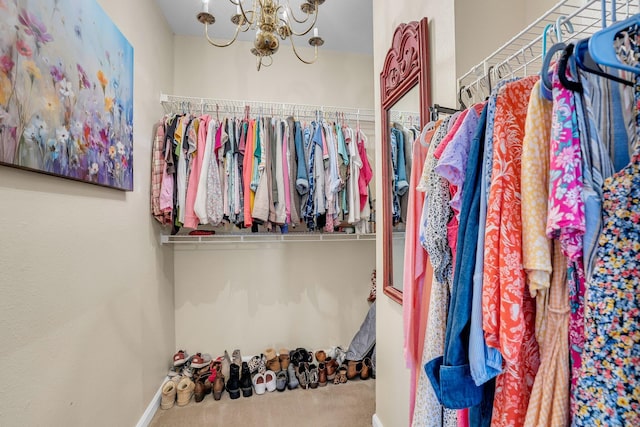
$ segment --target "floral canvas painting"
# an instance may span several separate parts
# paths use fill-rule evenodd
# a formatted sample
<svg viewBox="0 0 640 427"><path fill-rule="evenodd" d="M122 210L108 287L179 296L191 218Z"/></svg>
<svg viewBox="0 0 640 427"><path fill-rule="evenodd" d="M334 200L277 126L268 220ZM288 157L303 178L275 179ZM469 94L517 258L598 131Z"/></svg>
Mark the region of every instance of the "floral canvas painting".
<svg viewBox="0 0 640 427"><path fill-rule="evenodd" d="M8 165L129 191L133 190L133 48L95 0L0 0L0 164Z"/></svg>

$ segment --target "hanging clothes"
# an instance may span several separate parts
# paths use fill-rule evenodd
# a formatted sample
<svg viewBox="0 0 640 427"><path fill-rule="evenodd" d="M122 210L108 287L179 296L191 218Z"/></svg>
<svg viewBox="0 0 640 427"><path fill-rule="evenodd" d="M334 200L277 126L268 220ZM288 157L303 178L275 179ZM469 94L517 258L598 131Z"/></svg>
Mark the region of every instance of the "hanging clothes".
<svg viewBox="0 0 640 427"><path fill-rule="evenodd" d="M422 172L421 167L412 167L408 199L408 209L405 239L403 279L403 319L405 335L404 340L404 355L408 367L411 371L410 412L410 418L413 418L418 373L422 370L421 361L420 330L421 320L419 314L422 310L423 293L430 294L430 283L425 283L428 258L417 237L417 232L425 197L425 193L416 189ZM427 155L432 138L442 122L438 121L430 131L426 126L417 142L413 146L413 161L416 165L423 165Z"/></svg>
<svg viewBox="0 0 640 427"><path fill-rule="evenodd" d="M485 241L483 292L483 322L487 344L500 350L505 362L504 372L497 377L492 426L523 426L531 390L539 363L538 349L534 334L535 305L525 288L525 279L521 259L521 239L522 227L520 211L521 162L520 153L529 96L538 76L532 76L506 85L497 98L494 134L494 156L492 177L489 195Z"/></svg>
<svg viewBox="0 0 640 427"><path fill-rule="evenodd" d="M640 153L635 153L629 166L605 181L603 209L603 229L599 240L594 273L586 291L585 326L585 342L581 367L573 393L578 409L574 415L573 426L609 425L614 426L625 426L640 425L640 376L638 372L640 357L638 350L640 343L640 293L638 289L638 278L640 267Z"/></svg>

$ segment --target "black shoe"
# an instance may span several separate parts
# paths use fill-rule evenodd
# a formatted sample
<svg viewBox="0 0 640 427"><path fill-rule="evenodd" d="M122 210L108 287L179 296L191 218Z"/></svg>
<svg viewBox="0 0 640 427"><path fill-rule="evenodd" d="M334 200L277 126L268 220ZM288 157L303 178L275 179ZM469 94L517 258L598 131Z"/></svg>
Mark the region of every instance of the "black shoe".
<svg viewBox="0 0 640 427"><path fill-rule="evenodd" d="M226 389L229 394L231 399L238 399L240 396L240 379L239 375L240 367L233 363L230 366L230 376L226 384Z"/></svg>
<svg viewBox="0 0 640 427"><path fill-rule="evenodd" d="M252 396L252 383L250 371L247 362L242 362L242 369L240 381L240 387L242 391L242 395L245 397L249 397Z"/></svg>

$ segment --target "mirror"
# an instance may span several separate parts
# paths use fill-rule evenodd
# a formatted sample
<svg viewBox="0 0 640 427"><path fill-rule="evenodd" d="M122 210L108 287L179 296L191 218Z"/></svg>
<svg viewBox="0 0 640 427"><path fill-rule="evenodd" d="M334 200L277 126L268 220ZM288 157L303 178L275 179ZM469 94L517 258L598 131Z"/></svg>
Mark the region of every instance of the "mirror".
<svg viewBox="0 0 640 427"><path fill-rule="evenodd" d="M391 47L387 54L381 76L382 135L381 142L382 164L382 204L383 270L382 277L384 293L398 303L402 304L405 241L404 237L411 165L412 144L427 121L430 98L428 74L428 35L427 18L423 18L420 22L401 24L395 30Z"/></svg>

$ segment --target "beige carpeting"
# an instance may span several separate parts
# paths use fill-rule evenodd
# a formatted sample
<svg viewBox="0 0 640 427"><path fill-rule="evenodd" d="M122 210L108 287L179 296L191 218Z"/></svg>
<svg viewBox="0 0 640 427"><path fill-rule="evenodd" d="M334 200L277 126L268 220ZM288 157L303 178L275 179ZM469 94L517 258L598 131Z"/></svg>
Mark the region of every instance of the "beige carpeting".
<svg viewBox="0 0 640 427"><path fill-rule="evenodd" d="M268 392L263 395L231 400L225 391L220 401L215 401L210 394L199 404L193 400L185 407L175 406L168 410L159 409L151 423L150 427L177 427L181 426L190 427L206 426L225 427L254 427L322 427L326 426L339 427L370 427L375 409L375 380L356 380L338 385L329 384L325 387L305 390L299 389L281 392Z"/></svg>

